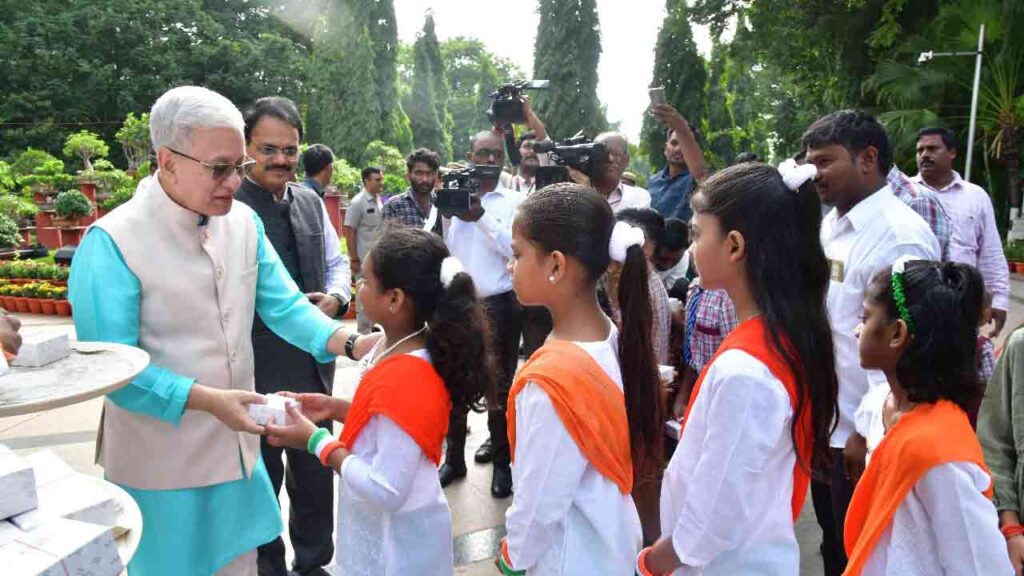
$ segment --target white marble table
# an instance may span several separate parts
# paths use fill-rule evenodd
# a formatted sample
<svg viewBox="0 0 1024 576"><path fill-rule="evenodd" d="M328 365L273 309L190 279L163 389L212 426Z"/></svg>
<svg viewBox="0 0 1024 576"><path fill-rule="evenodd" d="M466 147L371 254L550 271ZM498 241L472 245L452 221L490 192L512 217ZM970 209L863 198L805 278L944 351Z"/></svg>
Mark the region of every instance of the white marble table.
<svg viewBox="0 0 1024 576"><path fill-rule="evenodd" d="M8 372L0 377L0 417L5 417L44 411L85 401L117 390L131 381L149 365L149 356L144 350L121 344L71 341L71 355L61 360L39 368L11 367Z"/></svg>

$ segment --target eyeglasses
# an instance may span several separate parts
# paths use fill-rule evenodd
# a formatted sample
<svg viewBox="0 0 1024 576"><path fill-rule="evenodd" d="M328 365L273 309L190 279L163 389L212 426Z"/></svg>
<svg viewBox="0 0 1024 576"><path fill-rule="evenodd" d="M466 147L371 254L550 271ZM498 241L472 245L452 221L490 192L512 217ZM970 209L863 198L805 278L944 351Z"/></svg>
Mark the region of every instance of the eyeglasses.
<svg viewBox="0 0 1024 576"><path fill-rule="evenodd" d="M257 149L257 153L265 157L272 158L278 154L282 154L287 158L295 158L298 154L298 148L294 147L288 147L280 148L270 145L260 145Z"/></svg>
<svg viewBox="0 0 1024 576"><path fill-rule="evenodd" d="M503 157L503 149L496 149L480 148L473 152L473 156L477 158L488 158L493 155L495 158L500 159Z"/></svg>
<svg viewBox="0 0 1024 576"><path fill-rule="evenodd" d="M232 171L238 174L240 178L244 178L255 163L253 159L246 157L240 164L224 163L212 163L201 160L173 149L168 148L168 150L175 154L200 164L209 170L214 181L219 182L228 177Z"/></svg>

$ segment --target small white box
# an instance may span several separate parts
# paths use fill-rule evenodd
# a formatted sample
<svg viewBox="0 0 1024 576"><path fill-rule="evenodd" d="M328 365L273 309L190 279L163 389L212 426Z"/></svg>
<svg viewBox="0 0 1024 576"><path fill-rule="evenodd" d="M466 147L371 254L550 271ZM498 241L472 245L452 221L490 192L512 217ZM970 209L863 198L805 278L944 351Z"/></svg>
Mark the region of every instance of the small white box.
<svg viewBox="0 0 1024 576"><path fill-rule="evenodd" d="M67 334L53 335L45 335L27 336L23 337L22 345L12 365L20 367L40 367L67 357L70 353L69 339Z"/></svg>
<svg viewBox="0 0 1024 576"><path fill-rule="evenodd" d="M682 425L680 421L674 420L669 420L665 422L665 432L666 436L674 440L678 441L680 437Z"/></svg>
<svg viewBox="0 0 1024 576"><path fill-rule="evenodd" d="M292 424L292 420L287 411L287 406L291 405L299 407L300 403L295 400L282 396L274 394L269 394L264 396L266 404L248 404L249 416L259 425L266 425L273 418L275 425L288 425Z"/></svg>
<svg viewBox="0 0 1024 576"><path fill-rule="evenodd" d="M675 375L675 371L674 367L666 365L658 365L659 376L662 383L667 384L671 383L674 379Z"/></svg>
<svg viewBox="0 0 1024 576"><path fill-rule="evenodd" d="M38 508L10 519L17 526L25 530L29 530L54 518L62 518L95 524L115 529L115 534L125 531L116 525L121 511L117 502L111 494L103 489L90 478L79 474L75 474L38 487Z"/></svg>
<svg viewBox="0 0 1024 576"><path fill-rule="evenodd" d="M71 574L78 576L118 576L124 569L110 528L66 519L53 519L34 529L20 532L10 541L0 547L0 563L6 575L64 576Z"/></svg>
<svg viewBox="0 0 1024 576"><path fill-rule="evenodd" d="M77 474L71 467L52 451L48 450L43 450L27 455L24 459L32 466L35 475L37 488L42 487L61 479L73 476Z"/></svg>
<svg viewBox="0 0 1024 576"><path fill-rule="evenodd" d="M23 458L12 452L0 452L0 521L28 511L37 508L38 503L34 472L30 464Z"/></svg>

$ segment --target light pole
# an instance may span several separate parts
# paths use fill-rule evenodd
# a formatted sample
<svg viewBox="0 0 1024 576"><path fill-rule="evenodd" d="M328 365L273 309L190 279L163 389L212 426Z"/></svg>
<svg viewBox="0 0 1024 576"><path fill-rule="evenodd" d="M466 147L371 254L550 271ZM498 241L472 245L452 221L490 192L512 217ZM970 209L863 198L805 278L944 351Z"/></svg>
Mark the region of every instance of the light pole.
<svg viewBox="0 0 1024 576"><path fill-rule="evenodd" d="M979 31L977 52L936 52L932 51L920 53L918 64L925 63L935 57L950 56L975 56L976 60L974 76L967 148L965 163L965 180L970 181L971 169L975 136L978 103L983 52L983 48L985 25L981 23Z"/></svg>

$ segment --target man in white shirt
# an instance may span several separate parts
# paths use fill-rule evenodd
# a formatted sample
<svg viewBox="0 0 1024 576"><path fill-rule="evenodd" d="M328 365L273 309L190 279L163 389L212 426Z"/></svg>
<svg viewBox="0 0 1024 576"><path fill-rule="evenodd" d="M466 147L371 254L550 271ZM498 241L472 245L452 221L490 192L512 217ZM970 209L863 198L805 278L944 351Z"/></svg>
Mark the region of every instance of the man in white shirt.
<svg viewBox="0 0 1024 576"><path fill-rule="evenodd" d="M606 197L610 205L615 213L628 208L647 208L651 206L651 197L647 190L623 183L621 179L629 163L628 140L623 134L615 132L605 132L595 138L595 142L604 144L608 151L608 158L599 174L591 175L591 183L596 190Z"/></svg>
<svg viewBox="0 0 1024 576"><path fill-rule="evenodd" d="M840 576L846 565L843 536L846 512L854 487L865 465L868 416L863 401L870 391L888 385L883 373L861 369L855 332L858 324L866 288L877 273L890 269L897 257L908 256L929 260L940 260L939 242L925 221L895 196L885 180L893 161L885 129L871 116L861 111L845 110L830 114L816 121L802 137L808 161L818 168L815 182L819 195L833 207L822 223L821 238L831 269L831 279L827 302L836 350L839 420L829 442L834 456L828 482L812 483L816 513L824 534L823 552L826 575Z"/></svg>
<svg viewBox="0 0 1024 576"><path fill-rule="evenodd" d="M1006 320L1010 293L1008 268L996 222L991 199L984 189L963 179L953 168L959 148L958 138L951 130L940 128L924 128L918 132L917 153L918 174L912 178L913 182L934 192L952 224L952 236L949 245L949 260L968 264L977 268L984 278L987 290L993 294L992 314L994 326L989 336L994 338L1001 332Z"/></svg>
<svg viewBox="0 0 1024 576"><path fill-rule="evenodd" d="M546 127L533 111L528 98L524 98L523 103L525 124L529 131L522 134L518 141L520 160L517 173L511 181L509 187L523 196L527 196L534 191L536 186L535 177L539 167L550 165L550 153L539 153L534 152L534 143L547 140Z"/></svg>
<svg viewBox="0 0 1024 576"><path fill-rule="evenodd" d="M152 180L157 169L158 164L155 158L149 160L149 164L148 175L142 178L137 185L135 192L137 194L141 191L146 190Z"/></svg>
<svg viewBox="0 0 1024 576"><path fill-rule="evenodd" d="M484 307L492 328L492 351L496 360L498 372L497 379L498 390L494 397L498 404L489 406L488 423L494 468L491 489L492 495L497 498L507 498L513 491L504 401L507 397L517 365L522 322L522 309L513 291L507 264L512 255L511 246L512 222L522 195L503 186L499 180L478 180L479 193L473 197L470 210L454 215L447 226L445 240L453 256L460 260L476 285L477 293L484 301ZM465 454L465 440L467 431L466 412L453 407L450 419L446 460L439 471L442 486L466 475ZM475 165L502 165L504 157L502 137L493 132L485 131L474 135L468 160Z"/></svg>

